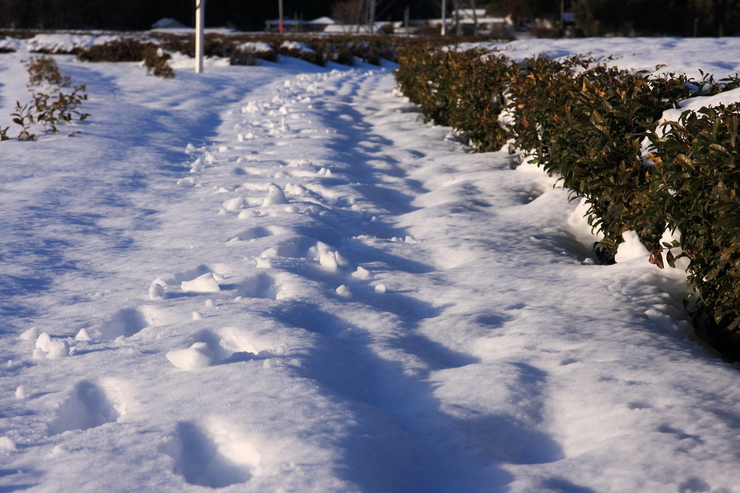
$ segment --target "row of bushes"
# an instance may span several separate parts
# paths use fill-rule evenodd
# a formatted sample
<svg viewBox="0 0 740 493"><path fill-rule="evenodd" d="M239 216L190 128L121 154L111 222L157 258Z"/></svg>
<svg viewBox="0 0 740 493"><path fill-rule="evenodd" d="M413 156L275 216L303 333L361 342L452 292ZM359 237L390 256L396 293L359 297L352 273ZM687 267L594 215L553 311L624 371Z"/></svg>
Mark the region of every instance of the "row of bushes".
<svg viewBox="0 0 740 493"><path fill-rule="evenodd" d="M604 262L611 262L624 232L634 230L651 253L650 261L662 268L666 262L673 267L677 246L689 261L689 282L701 295L695 318L712 341L727 356L740 361L740 206L736 191L740 182L740 170L735 166L739 106L705 109L697 113L688 112L677 122L660 122L664 111L693 96L714 94L740 86L738 77L717 81L705 73L702 80L690 80L684 75L647 73L623 70L583 55L555 60L540 56L515 62L500 54L479 50L436 49L431 46L405 46L399 53L398 83L402 92L421 108L426 118L440 124L454 126L480 151L497 150L507 142L530 156L550 174L558 176L575 197L583 197L587 201L590 224L605 237L594 248ZM681 231L681 244L667 244L660 241L666 228ZM509 116L510 124L503 125L501 116Z"/></svg>
<svg viewBox="0 0 740 493"><path fill-rule="evenodd" d="M357 60L376 65L380 65L382 59L393 61L399 48L408 38L381 36L342 36L320 37L304 35L250 35L228 34L206 34L204 41L204 56L209 57L218 57L229 58L232 65L255 65L259 60L276 61L279 55L299 58L322 67L329 61L350 66ZM146 61L151 58L152 49L161 49L166 53L181 53L191 57L195 57L195 44L193 35L183 35L164 33L149 33L145 35L126 35L106 43L85 48L75 47L62 50L58 48L37 48L33 53L76 55L79 60L89 62L117 62ZM16 50L0 48L0 53L9 53Z"/></svg>
<svg viewBox="0 0 740 493"><path fill-rule="evenodd" d="M276 61L278 55L295 57L323 67L329 61L351 66L356 60L378 65L384 60L395 61L400 48L408 44L443 45L457 38L434 36L421 38L381 35L342 35L320 36L305 34L205 34L204 53L207 58L216 56L230 59L232 65L255 65L259 60ZM98 62L141 61L146 59L145 53L152 45L167 52L184 54L194 58L195 50L194 35L160 32L146 33L122 33L121 37L107 43L86 48L76 47L64 50L39 48L33 52L41 54L65 54L76 55L81 61ZM0 37L6 35L18 38L32 38L38 31L0 31ZM491 38L490 37L467 37L465 41L478 41ZM254 48L258 43L262 49Z"/></svg>
<svg viewBox="0 0 740 493"><path fill-rule="evenodd" d="M415 38L374 35L343 35L319 36L304 34L207 34L204 38L204 54L207 58L216 56L231 59L232 64L244 64L242 60L246 52L254 58L275 61L278 55L296 57L323 67L329 61L347 65L351 65L357 60L376 65L380 65L382 59L395 61L402 46L420 44L438 46L450 42L450 38L438 37ZM127 61L118 58L122 46L155 44L169 52L178 52L191 57L195 55L194 36L165 33L150 33L148 38L133 35L85 50L77 50L70 52L87 61ZM244 48L245 44L259 44L267 47L263 49ZM485 38L473 38L469 37L465 40L480 40Z"/></svg>
<svg viewBox="0 0 740 493"><path fill-rule="evenodd" d="M255 65L259 60L276 61L279 55L295 57L323 67L329 61L351 66L356 59L378 65L382 59L393 60L399 47L386 37L375 36L359 37L305 38L301 42L281 36L209 35L204 38L204 54L207 58L216 56L230 59L231 65ZM152 74L173 77L174 73L165 61L170 57L167 53L181 53L191 57L195 56L194 36L181 36L169 34L159 34L152 38L124 37L85 49L77 49L73 52L79 60L87 62L116 62L143 61Z"/></svg>

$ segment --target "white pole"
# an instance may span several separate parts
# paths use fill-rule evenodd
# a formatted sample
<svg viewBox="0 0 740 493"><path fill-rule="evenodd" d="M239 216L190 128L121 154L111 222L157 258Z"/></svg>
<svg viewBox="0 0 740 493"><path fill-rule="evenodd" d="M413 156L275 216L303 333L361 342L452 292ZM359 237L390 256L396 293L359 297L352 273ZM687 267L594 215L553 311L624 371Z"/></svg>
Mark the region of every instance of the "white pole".
<svg viewBox="0 0 740 493"><path fill-rule="evenodd" d="M442 25L441 34L442 36L446 35L446 1L442 0L442 13L441 11Z"/></svg>
<svg viewBox="0 0 740 493"><path fill-rule="evenodd" d="M195 73L203 73L203 58L204 36L203 32L204 24L204 14L205 0L196 0L196 25L195 48Z"/></svg>

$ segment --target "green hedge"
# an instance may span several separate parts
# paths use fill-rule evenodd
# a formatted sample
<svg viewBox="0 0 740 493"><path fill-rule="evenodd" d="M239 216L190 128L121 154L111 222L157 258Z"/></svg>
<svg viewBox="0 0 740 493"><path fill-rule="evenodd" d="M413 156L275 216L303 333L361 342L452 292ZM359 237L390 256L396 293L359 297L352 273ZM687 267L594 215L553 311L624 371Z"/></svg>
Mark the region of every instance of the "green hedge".
<svg viewBox="0 0 740 493"><path fill-rule="evenodd" d="M652 204L663 213L663 218L671 229L681 231L680 247L689 261L689 284L700 292L703 309L697 314L704 319L704 327L720 345L731 349L735 359L740 360L740 196L740 168L739 147L740 103L684 112L678 121L664 123L664 136L652 135L651 158L655 164Z"/></svg>
<svg viewBox="0 0 740 493"><path fill-rule="evenodd" d="M459 51L435 49L431 43L405 45L400 51L398 57L399 68L395 74L401 91L413 102L419 105L427 119L441 125L451 126L461 131L471 142L473 146L482 151L498 150L506 141L509 133L499 124L499 115L505 107L505 93L513 68L508 58L476 50Z"/></svg>
<svg viewBox="0 0 740 493"><path fill-rule="evenodd" d="M605 236L594 248L601 259L610 262L626 231L634 230L651 253L650 262L664 268L663 251L670 266L676 261L672 250L679 245L690 261L689 284L698 290L701 299L696 317L714 325L707 329L724 354L740 361L740 207L736 193L740 177L735 165L739 105L686 113L679 122L667 123L665 135L658 137L663 113L689 97L719 93L740 86L738 77L716 81L706 73L701 80L690 80L684 75L650 73L622 70L582 55L555 60L540 56L517 63L500 54L474 50L441 49L430 44L402 47L396 76L400 90L420 107L428 120L455 127L479 150L497 150L509 139L549 173L558 176L575 197L585 197L592 226ZM680 245L659 243L665 227L682 232ZM499 121L505 110L514 120L504 128ZM642 150L646 141L652 146L647 165Z"/></svg>
<svg viewBox="0 0 740 493"><path fill-rule="evenodd" d="M539 147L531 149L531 129L519 129L515 122L514 132L525 149L534 150L537 161L547 172L561 176L564 186L585 198L592 223L605 237L597 249L603 258L613 255L626 230L635 230L641 240L650 251L658 251L664 227L642 217L644 212L638 205L644 194L649 193L650 169L642 165L641 143L655 128L664 111L688 96L684 78L658 77L599 64L575 73L573 69L587 64L588 60L576 57L565 61L564 69L548 76L545 82L531 73L553 62L532 62L523 73L523 81L511 90L518 104L513 107L516 122L537 122L540 128Z"/></svg>

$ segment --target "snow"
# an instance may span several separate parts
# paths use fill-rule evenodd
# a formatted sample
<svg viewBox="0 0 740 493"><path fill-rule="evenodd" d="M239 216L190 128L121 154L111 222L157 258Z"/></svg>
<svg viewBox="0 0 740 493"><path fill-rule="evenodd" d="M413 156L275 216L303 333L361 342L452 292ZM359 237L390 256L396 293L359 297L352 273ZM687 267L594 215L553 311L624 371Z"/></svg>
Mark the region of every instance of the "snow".
<svg viewBox="0 0 740 493"><path fill-rule="evenodd" d="M71 52L76 49L87 49L95 45L99 45L119 38L119 36L107 35L77 34L37 34L28 40L25 47L30 51L67 52ZM16 49L23 48L23 45L17 45Z"/></svg>
<svg viewBox="0 0 740 493"><path fill-rule="evenodd" d="M239 45L239 50L246 51L258 53L269 52L273 51L273 49L268 43L262 42L244 42Z"/></svg>
<svg viewBox="0 0 740 493"><path fill-rule="evenodd" d="M281 45L281 47L290 50L296 50L303 54L311 54L316 52L314 50L304 43L295 41L284 41Z"/></svg>
<svg viewBox="0 0 740 493"><path fill-rule="evenodd" d="M0 142L0 383L0 491L285 492L740 492L737 469L740 460L738 368L727 364L696 341L681 302L687 290L684 272L649 265L647 252L628 235L616 265L600 266L589 249L594 241L580 205L546 175L505 152L475 154L446 128L422 123L418 109L397 94L391 70L367 65L318 67L288 58L243 68L212 59L200 75L183 59L171 81L148 77L139 63L86 64L62 55L53 57L75 84L88 83L90 120L32 142ZM514 57L538 52L615 54L620 65L697 73L700 67L721 77L737 71L740 50L736 39L616 39L524 40L498 47ZM0 127L9 126L15 101L29 100L24 66L30 41L17 53L0 55ZM736 91L723 100L740 100Z"/></svg>
<svg viewBox="0 0 740 493"><path fill-rule="evenodd" d="M207 367L213 362L215 355L215 351L204 342L197 342L188 348L170 351L166 355L167 359L178 368L188 370L203 368Z"/></svg>

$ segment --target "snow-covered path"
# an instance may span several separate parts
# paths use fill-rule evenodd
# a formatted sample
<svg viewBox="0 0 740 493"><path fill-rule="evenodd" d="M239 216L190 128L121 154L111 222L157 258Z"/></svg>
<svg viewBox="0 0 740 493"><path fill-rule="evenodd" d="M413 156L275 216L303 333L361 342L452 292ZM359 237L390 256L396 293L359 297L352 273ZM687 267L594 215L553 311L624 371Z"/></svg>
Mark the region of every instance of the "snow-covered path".
<svg viewBox="0 0 740 493"><path fill-rule="evenodd" d="M506 153L473 154L445 128L423 124L415 108L395 93L391 70L368 67L321 69L295 60L249 68L213 66L201 78L182 70L172 82L148 78L133 64L79 64L58 56L62 69L77 82L90 82L92 120L78 137L48 136L35 143L9 141L0 144L0 316L0 383L0 491L277 492L733 492L738 491L740 400L736 371L687 338L691 330L679 307L686 290L681 274L651 267L637 247L615 266L597 266L586 245L585 221L571 216L576 205L541 172L521 167ZM1 55L0 112L9 114L15 99L26 98L21 55Z"/></svg>

